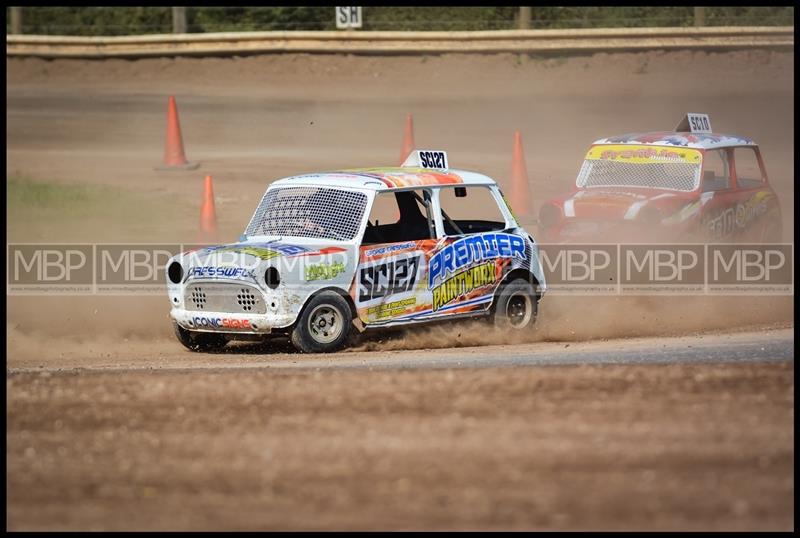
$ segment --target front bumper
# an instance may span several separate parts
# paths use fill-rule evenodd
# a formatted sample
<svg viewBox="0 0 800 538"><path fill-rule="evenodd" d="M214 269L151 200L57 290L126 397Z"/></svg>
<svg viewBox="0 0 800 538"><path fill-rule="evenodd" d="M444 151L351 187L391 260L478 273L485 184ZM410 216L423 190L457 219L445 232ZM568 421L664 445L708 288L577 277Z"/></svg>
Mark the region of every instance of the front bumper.
<svg viewBox="0 0 800 538"><path fill-rule="evenodd" d="M181 327L187 330L193 331L236 334L258 334L267 335L277 328L284 328L292 324L294 320L291 316L269 313L263 314L219 312L201 312L179 308L171 308L170 317Z"/></svg>

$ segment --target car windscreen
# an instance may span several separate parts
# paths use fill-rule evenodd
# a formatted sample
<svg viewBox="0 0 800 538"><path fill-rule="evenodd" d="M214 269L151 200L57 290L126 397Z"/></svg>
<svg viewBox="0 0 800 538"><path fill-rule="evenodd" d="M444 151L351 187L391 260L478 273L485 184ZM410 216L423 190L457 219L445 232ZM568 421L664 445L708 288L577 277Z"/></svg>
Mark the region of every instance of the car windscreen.
<svg viewBox="0 0 800 538"><path fill-rule="evenodd" d="M582 188L601 187L640 187L684 191L693 191L699 186L702 155L700 151L690 148L668 148L649 146L599 145L591 148L581 168L576 181L577 186Z"/></svg>
<svg viewBox="0 0 800 538"><path fill-rule="evenodd" d="M246 235L269 235L342 240L352 240L358 232L367 203L367 195L361 192L324 187L303 186L269 189L264 195L246 230Z"/></svg>

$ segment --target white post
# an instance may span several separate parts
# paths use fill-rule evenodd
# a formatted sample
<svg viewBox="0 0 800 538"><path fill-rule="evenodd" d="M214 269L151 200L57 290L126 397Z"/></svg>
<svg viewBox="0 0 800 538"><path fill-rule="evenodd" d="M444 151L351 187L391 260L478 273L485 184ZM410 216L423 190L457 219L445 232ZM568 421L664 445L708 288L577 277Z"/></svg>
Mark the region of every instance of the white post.
<svg viewBox="0 0 800 538"><path fill-rule="evenodd" d="M187 31L186 7L172 7L173 23L173 33L178 34L185 34Z"/></svg>
<svg viewBox="0 0 800 538"><path fill-rule="evenodd" d="M694 24L697 28L705 25L705 7L694 7Z"/></svg>
<svg viewBox="0 0 800 538"><path fill-rule="evenodd" d="M519 7L519 15L518 28L522 30L530 29L532 11L531 7Z"/></svg>
<svg viewBox="0 0 800 538"><path fill-rule="evenodd" d="M11 15L11 34L22 34L22 7L10 7Z"/></svg>

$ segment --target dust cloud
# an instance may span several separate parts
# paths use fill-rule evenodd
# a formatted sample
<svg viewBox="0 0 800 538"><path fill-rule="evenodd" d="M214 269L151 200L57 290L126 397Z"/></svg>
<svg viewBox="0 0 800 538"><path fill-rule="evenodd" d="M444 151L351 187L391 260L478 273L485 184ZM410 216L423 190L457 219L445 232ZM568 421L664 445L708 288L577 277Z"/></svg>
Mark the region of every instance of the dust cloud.
<svg viewBox="0 0 800 538"><path fill-rule="evenodd" d="M587 146L597 138L628 132L670 129L686 111L709 112L716 130L749 136L760 142L770 179L782 203L785 241L793 241L794 150L793 127L793 54L767 51L712 53L677 51L577 56L558 60L509 55L443 55L431 58L284 55L229 59L210 58L89 61L14 59L7 61L7 175L21 173L38 181L112 185L169 202L166 209L141 208L133 220L67 221L57 214L49 221L19 223L9 241L113 241L115 237L138 242L193 241L200 201L202 175L213 174L221 237L235 241L270 181L289 174L341 168L397 164L405 114L415 114L415 138L419 146L447 149L454 166L488 173L508 192L513 131L521 128L534 206L571 189ZM459 323L371 337L359 349L381 350L513 343L519 341L553 341L689 333L774 323L793 323L793 297L572 297L550 294L542 301L536 329L523 335L498 332L482 324ZM113 354L120 343L136 343L155 352L180 346L172 338L167 297L7 297L8 353L51 353L91 347ZM166 95L177 95L188 159L202 162L197 172L153 172L162 155Z"/></svg>

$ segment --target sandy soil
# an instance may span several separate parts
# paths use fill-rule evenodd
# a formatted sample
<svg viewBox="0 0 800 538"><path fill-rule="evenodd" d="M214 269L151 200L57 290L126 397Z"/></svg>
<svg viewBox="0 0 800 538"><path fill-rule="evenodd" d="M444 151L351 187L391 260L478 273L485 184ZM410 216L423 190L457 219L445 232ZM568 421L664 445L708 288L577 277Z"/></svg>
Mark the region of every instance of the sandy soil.
<svg viewBox="0 0 800 538"><path fill-rule="evenodd" d="M191 529L200 530L303 529L420 529L791 530L793 526L793 364L756 365L559 367L483 370L281 373L258 371L51 374L20 373L7 376L8 401L7 452L8 529Z"/></svg>
<svg viewBox="0 0 800 538"><path fill-rule="evenodd" d="M535 206L570 187L589 142L612 134L673 128L688 109L708 111L716 131L747 135L760 142L771 178L782 197L787 230L793 229L794 75L793 54L759 51L720 54L682 51L543 59L512 55L454 55L382 58L347 56L280 55L225 59L168 59L88 61L68 60L10 59L7 63L7 172L19 171L47 180L113 183L136 189L179 194L176 204L200 205L202 174L214 175L221 229L233 239L241 232L267 183L284 175L345 167L394 165L399 159L405 113L414 113L417 146L447 148L454 166L484 171L507 187L514 130L521 129ZM157 173L152 169L162 158L167 95L176 95L188 159L202 162L201 171ZM158 223L142 241L194 240L173 232L185 228L158 215ZM74 234L92 241L91 229Z"/></svg>
<svg viewBox="0 0 800 538"><path fill-rule="evenodd" d="M262 372L8 374L8 528L343 529L591 529L788 529L793 527L793 365L560 368L435 372L273 374ZM793 242L794 152L794 54L767 52L696 53L686 51L542 58L515 55L396 57L281 55L225 59L168 59L95 61L16 59L7 60L7 174L40 182L114 186L136 210L115 215L17 212L6 241L194 242L204 174L213 174L221 238L235 241L270 180L300 172L398 163L405 113L414 113L416 145L446 148L454 165L484 171L508 188L514 130L521 129L535 207L570 187L589 142L615 133L672 128L687 110L709 112L716 131L747 135L760 143L770 178L782 201L786 239ZM7 368L63 364L120 366L186 357L170 335L166 297L7 297ZM766 324L793 327L793 297L689 298L548 297L531 342L571 342L609 337L684 334ZM404 339L366 343L361 352L507 343L503 335L430 329ZM202 162L194 172L161 172L167 95L177 96L188 159Z"/></svg>

